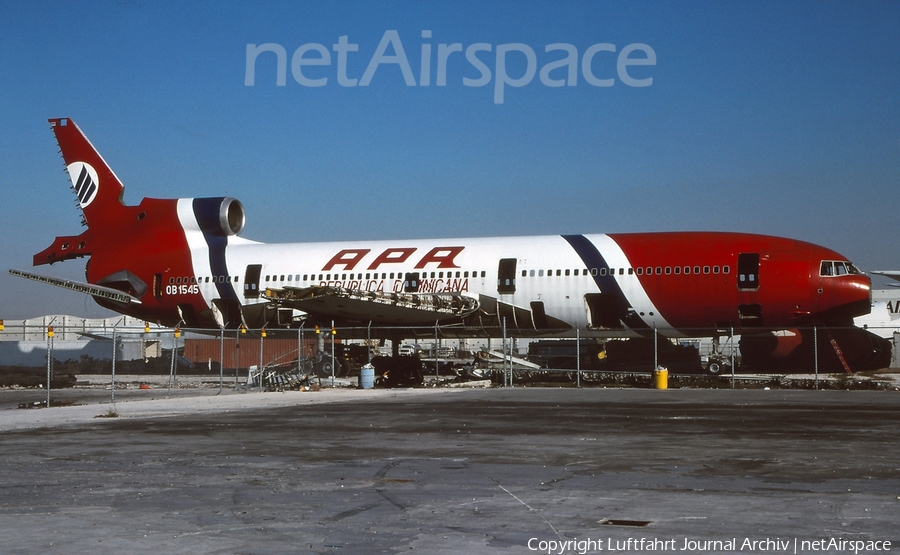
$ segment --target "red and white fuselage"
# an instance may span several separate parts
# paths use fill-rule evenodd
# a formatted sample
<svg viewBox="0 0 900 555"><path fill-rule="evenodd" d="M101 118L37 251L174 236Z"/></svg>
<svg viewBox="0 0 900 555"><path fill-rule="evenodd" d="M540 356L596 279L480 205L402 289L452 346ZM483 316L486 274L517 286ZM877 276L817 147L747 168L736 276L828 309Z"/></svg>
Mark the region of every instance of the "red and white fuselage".
<svg viewBox="0 0 900 555"><path fill-rule="evenodd" d="M755 234L708 232L686 232L264 244L238 237L244 222L243 207L234 199L145 199L137 206L122 205L122 184L71 119L52 119L52 124L89 229L79 236L61 237L34 258L35 266L88 255L87 284L123 292L124 301L95 296L101 304L130 315L163 324L183 323L197 327L287 325L336 321L376 328L439 323L461 335L500 335L503 322L511 332L568 334L577 329L622 336L657 331L670 336L702 336L726 329L786 328L815 323L844 325L869 310L870 281L843 256L827 248L800 241ZM456 312L442 312L427 303L432 300L460 305Z"/></svg>

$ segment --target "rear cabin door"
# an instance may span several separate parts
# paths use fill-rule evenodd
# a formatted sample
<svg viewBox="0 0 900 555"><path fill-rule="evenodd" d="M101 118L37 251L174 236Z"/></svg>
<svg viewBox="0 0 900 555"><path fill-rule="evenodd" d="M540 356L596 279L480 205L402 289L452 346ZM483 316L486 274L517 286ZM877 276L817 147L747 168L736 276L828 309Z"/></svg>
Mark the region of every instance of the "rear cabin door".
<svg viewBox="0 0 900 555"><path fill-rule="evenodd" d="M259 295L259 284L262 265L259 264L247 265L245 274L244 287L244 298L257 298Z"/></svg>

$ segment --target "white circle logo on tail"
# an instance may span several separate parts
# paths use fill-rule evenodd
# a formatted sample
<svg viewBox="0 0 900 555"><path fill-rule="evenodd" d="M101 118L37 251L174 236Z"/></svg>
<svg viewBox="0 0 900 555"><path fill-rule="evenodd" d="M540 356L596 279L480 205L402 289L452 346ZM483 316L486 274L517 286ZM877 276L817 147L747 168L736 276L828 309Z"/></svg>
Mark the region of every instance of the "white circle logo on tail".
<svg viewBox="0 0 900 555"><path fill-rule="evenodd" d="M83 162L74 162L66 166L80 206L83 210L95 199L99 189L99 182L97 173L91 165Z"/></svg>

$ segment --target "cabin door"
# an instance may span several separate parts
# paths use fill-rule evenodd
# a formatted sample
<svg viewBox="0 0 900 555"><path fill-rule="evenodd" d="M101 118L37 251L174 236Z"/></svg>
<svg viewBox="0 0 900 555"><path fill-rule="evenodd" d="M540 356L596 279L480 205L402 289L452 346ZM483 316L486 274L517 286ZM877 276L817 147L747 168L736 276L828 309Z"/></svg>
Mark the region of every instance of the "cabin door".
<svg viewBox="0 0 900 555"><path fill-rule="evenodd" d="M255 298L259 297L259 284L262 265L259 264L247 265L245 274L244 287L244 298Z"/></svg>
<svg viewBox="0 0 900 555"><path fill-rule="evenodd" d="M513 258L499 259L497 289L498 294L512 294L516 292L516 275L517 259Z"/></svg>

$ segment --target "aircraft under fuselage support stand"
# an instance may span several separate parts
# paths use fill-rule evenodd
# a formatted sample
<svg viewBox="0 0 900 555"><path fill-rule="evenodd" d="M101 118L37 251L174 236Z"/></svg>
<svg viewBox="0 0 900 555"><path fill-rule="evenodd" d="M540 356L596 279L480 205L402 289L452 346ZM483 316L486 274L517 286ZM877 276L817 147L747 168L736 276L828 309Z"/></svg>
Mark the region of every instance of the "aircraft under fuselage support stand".
<svg viewBox="0 0 900 555"><path fill-rule="evenodd" d="M154 323L202 328L293 328L318 325L361 326L370 337L402 338L415 326L437 326L446 337L567 336L645 337L656 332L665 337L699 337L816 325L847 326L870 309L870 279L838 252L806 242L764 235L718 232L673 232L481 238L265 244L240 237L245 221L244 207L234 198L143 199L136 207L122 204L124 186L72 119L50 119L87 228L81 235L57 237L51 246L34 256L34 266L89 256L84 284L11 269L12 273L92 295L101 306Z"/></svg>

